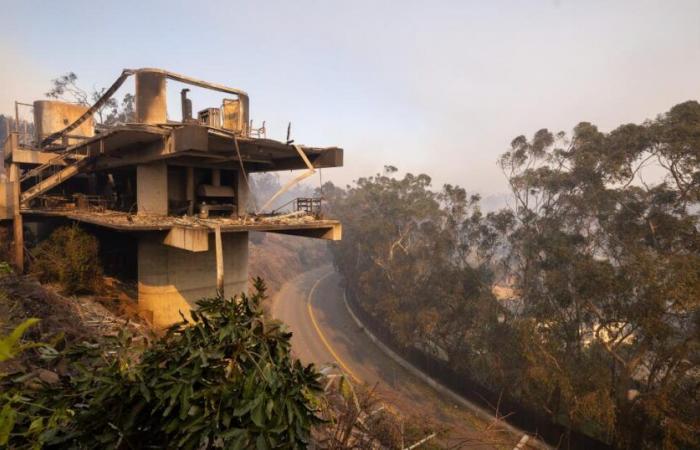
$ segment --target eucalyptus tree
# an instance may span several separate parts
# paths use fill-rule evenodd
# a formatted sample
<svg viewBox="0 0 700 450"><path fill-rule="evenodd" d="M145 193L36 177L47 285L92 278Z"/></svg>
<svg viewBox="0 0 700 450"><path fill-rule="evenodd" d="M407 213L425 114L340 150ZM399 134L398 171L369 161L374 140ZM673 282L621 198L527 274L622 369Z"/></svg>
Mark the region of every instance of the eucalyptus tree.
<svg viewBox="0 0 700 450"><path fill-rule="evenodd" d="M588 122L577 125L571 137L541 129L529 140L522 136L513 140L511 148L499 161L510 183L515 201L514 216L518 222L509 232L510 248L509 263L517 279L515 286L527 309L521 320L532 320L532 362L542 361L543 382L539 401L554 414L562 414L576 427L594 429L595 434L606 435L620 445L632 447L652 443L674 448L700 445L700 408L698 388L700 377L700 237L698 215L700 180L700 105L693 101L674 106L670 111L640 125L626 124L606 134Z"/></svg>

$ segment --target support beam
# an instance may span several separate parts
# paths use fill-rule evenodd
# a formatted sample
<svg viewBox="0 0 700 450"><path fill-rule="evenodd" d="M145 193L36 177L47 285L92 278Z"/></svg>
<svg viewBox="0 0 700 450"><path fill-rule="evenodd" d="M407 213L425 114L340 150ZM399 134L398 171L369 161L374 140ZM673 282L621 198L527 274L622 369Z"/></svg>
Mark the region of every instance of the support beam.
<svg viewBox="0 0 700 450"><path fill-rule="evenodd" d="M163 242L165 245L193 252L205 252L209 250L208 239L209 229L197 229L175 226L167 234Z"/></svg>
<svg viewBox="0 0 700 450"><path fill-rule="evenodd" d="M216 265L216 287L217 297L222 298L224 297L224 271L223 248L221 234L221 227L218 225L216 225L215 230L215 243Z"/></svg>
<svg viewBox="0 0 700 450"><path fill-rule="evenodd" d="M12 153L12 162L17 163L42 165L47 164L66 166L67 164L66 159L60 158L59 153L47 152L42 152L42 151L17 148ZM85 157L82 155L70 155L77 159L81 159Z"/></svg>
<svg viewBox="0 0 700 450"><path fill-rule="evenodd" d="M13 190L13 200L14 205L13 210L13 229L14 251L14 262L18 273L24 273L24 247L23 222L20 210L20 180L19 165L17 164L11 164L10 169L10 181L12 182Z"/></svg>
<svg viewBox="0 0 700 450"><path fill-rule="evenodd" d="M50 176L30 188L21 195L21 203L26 204L31 200L51 189L57 186L78 173L82 166L82 160L66 167L57 173Z"/></svg>
<svg viewBox="0 0 700 450"><path fill-rule="evenodd" d="M273 229L265 230L260 231L291 235L328 240L337 241L342 240L342 225L338 222L337 224L333 224L328 227L310 228L284 229L275 230Z"/></svg>

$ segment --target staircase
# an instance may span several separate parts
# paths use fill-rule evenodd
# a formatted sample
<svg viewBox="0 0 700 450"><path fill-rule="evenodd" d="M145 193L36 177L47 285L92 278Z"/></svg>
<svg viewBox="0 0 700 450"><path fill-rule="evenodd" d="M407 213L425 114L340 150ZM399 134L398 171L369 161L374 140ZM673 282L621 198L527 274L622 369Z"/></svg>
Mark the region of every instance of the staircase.
<svg viewBox="0 0 700 450"><path fill-rule="evenodd" d="M63 153L43 164L34 168L26 173L20 178L20 183L32 179L37 180L35 184L21 193L20 198L20 203L25 207L29 201L57 186L78 173L87 163L89 159L86 155L68 151ZM49 173L57 167L63 167L57 172Z"/></svg>

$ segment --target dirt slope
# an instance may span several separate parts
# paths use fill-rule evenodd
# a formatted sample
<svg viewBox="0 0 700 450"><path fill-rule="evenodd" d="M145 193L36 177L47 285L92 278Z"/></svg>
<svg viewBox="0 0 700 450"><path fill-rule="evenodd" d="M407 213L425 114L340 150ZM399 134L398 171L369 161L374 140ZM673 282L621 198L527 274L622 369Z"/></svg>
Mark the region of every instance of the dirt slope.
<svg viewBox="0 0 700 450"><path fill-rule="evenodd" d="M269 289L269 294L272 295L278 291L284 283L299 275L311 269L330 263L331 259L328 250L328 241L271 233L251 233L249 247L249 278L258 276L264 279Z"/></svg>

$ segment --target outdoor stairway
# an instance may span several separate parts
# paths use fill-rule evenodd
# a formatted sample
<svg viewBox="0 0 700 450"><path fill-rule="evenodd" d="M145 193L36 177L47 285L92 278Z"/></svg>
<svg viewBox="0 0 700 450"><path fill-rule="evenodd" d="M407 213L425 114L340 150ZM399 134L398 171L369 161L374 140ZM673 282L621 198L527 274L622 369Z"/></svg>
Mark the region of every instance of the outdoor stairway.
<svg viewBox="0 0 700 450"><path fill-rule="evenodd" d="M86 156L71 152L65 152L45 163L29 171L20 178L20 182L35 178L41 180L20 194L20 201L22 205L26 205L31 200L53 188L80 172L80 169L85 166L88 159ZM65 164L64 168L44 178L43 176L52 168Z"/></svg>

